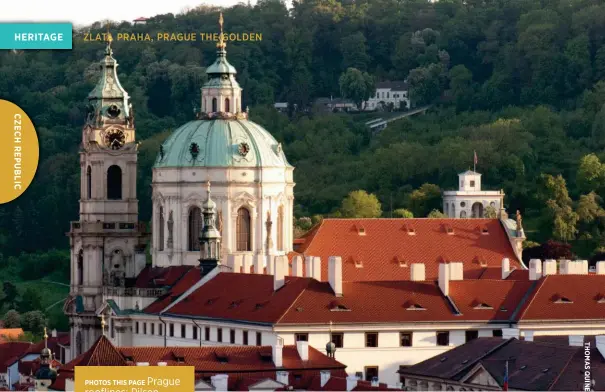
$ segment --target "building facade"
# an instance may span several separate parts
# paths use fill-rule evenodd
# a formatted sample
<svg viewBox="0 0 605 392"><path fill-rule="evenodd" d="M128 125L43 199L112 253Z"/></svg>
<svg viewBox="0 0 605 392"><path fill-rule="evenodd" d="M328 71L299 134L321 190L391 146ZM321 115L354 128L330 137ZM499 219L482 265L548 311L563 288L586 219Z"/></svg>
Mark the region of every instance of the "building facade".
<svg viewBox="0 0 605 392"><path fill-rule="evenodd" d="M482 190L481 181L481 174L469 170L459 174L459 189L456 191L445 191L443 194L443 210L444 214L451 218L484 218L491 211L493 217L500 216L504 208L503 202L504 198L504 193L502 190L498 191L488 191Z"/></svg>
<svg viewBox="0 0 605 392"><path fill-rule="evenodd" d="M381 110L406 110L410 108L411 104L409 96L409 88L407 82L403 81L388 81L376 83L376 93L363 103L363 108L366 111Z"/></svg>

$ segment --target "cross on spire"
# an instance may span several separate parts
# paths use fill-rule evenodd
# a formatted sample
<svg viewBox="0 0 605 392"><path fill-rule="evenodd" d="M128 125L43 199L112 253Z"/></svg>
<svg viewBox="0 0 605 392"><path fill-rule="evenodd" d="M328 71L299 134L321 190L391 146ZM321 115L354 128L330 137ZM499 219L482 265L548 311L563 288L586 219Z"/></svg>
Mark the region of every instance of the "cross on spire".
<svg viewBox="0 0 605 392"><path fill-rule="evenodd" d="M219 23L220 31L219 40L217 44L217 48L221 49L225 49L226 45L226 44L224 41L224 34L223 27L224 21L222 12L220 12L219 17Z"/></svg>

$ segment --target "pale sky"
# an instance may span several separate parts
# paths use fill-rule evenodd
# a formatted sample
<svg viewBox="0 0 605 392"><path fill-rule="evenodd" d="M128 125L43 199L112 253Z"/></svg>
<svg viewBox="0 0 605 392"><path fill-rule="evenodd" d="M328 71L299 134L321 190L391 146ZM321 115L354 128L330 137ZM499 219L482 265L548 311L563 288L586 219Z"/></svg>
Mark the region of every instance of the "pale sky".
<svg viewBox="0 0 605 392"><path fill-rule="evenodd" d="M43 21L72 22L75 26L88 25L96 21L112 20L119 21L125 20L130 21L139 17L150 17L159 14L171 13L176 14L180 13L187 8L192 8L199 5L214 5L228 7L242 2L247 4L247 0L153 0L146 1L140 0L15 0L6 0L1 3L0 22L30 22ZM251 0L252 4L256 4L256 0Z"/></svg>

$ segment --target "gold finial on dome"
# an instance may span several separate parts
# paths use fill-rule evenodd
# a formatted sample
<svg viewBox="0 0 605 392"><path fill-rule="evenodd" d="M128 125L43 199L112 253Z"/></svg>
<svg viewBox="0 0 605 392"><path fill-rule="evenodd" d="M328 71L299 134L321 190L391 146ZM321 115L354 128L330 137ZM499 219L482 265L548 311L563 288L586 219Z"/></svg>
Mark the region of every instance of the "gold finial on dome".
<svg viewBox="0 0 605 392"><path fill-rule="evenodd" d="M219 40L217 44L217 48L221 49L225 49L226 45L226 44L224 41L224 36L223 27L224 21L222 12L221 11L219 17L219 21L220 31Z"/></svg>
<svg viewBox="0 0 605 392"><path fill-rule="evenodd" d="M48 337L47 333L47 329L48 328L44 327L44 337L43 335L45 342L45 348L47 348L47 341Z"/></svg>

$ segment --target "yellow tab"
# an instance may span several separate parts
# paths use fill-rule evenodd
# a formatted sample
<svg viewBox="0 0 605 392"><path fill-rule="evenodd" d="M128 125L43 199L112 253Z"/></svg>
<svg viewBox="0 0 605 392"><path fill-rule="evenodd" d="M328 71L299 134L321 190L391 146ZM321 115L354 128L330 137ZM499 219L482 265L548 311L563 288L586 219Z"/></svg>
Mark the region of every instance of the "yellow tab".
<svg viewBox="0 0 605 392"><path fill-rule="evenodd" d="M194 391L194 366L124 366L120 367L92 366L75 366L75 392L181 392Z"/></svg>
<svg viewBox="0 0 605 392"><path fill-rule="evenodd" d="M39 148L37 135L34 127L28 115L18 106L11 102L4 100L0 100L0 205L9 202L20 196L32 182L37 169L39 157Z"/></svg>

